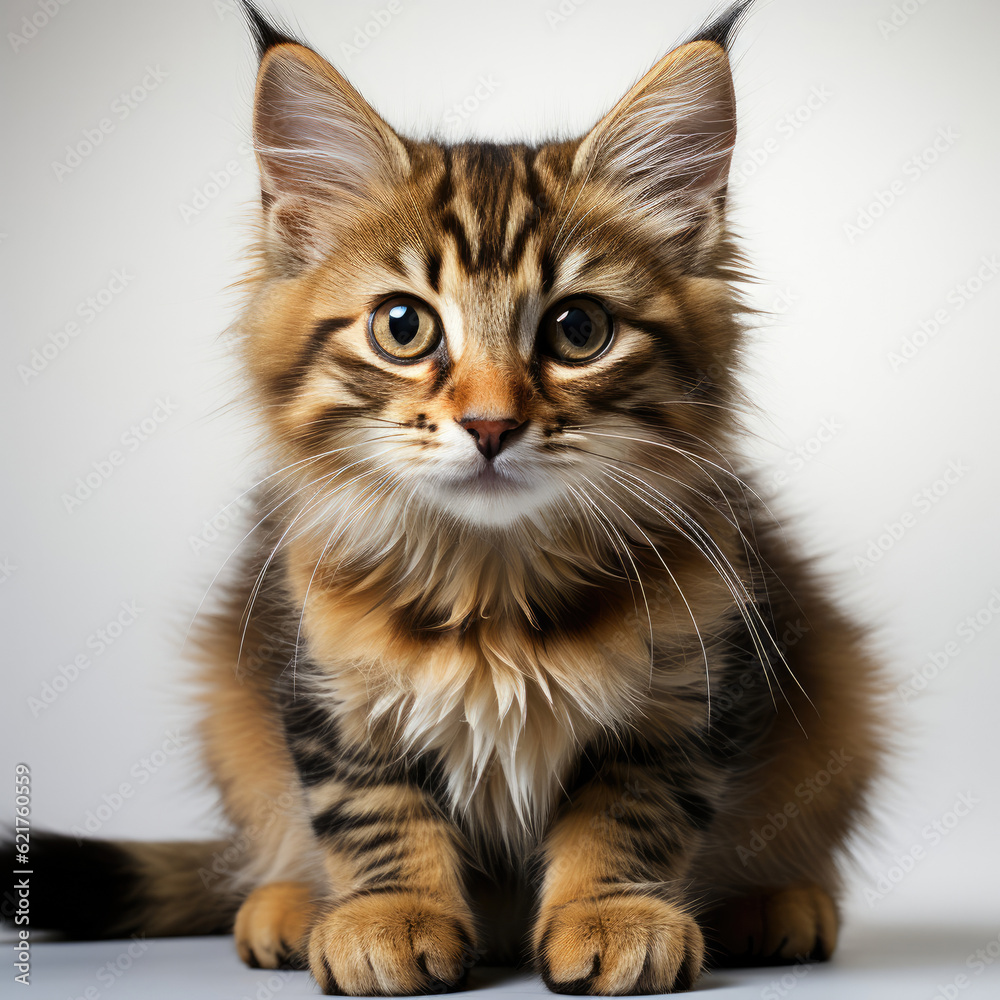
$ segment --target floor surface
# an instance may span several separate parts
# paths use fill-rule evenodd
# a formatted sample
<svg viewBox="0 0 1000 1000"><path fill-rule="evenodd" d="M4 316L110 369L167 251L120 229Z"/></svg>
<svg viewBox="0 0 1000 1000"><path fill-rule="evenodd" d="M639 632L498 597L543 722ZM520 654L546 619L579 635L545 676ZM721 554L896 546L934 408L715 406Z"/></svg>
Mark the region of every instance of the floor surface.
<svg viewBox="0 0 1000 1000"><path fill-rule="evenodd" d="M954 926L855 924L848 927L834 962L821 965L747 970L727 970L703 977L694 991L732 1000L782 1000L794 994L795 1000L963 1000L995 1000L1000 997L1000 928L983 923ZM307 973L252 970L239 963L229 938L185 938L126 942L40 943L33 945L29 988L14 982L10 965L5 960L0 997L23 997L38 1000L281 1000L317 995L316 987ZM475 969L468 990L484 998L551 996L536 977L507 970Z"/></svg>

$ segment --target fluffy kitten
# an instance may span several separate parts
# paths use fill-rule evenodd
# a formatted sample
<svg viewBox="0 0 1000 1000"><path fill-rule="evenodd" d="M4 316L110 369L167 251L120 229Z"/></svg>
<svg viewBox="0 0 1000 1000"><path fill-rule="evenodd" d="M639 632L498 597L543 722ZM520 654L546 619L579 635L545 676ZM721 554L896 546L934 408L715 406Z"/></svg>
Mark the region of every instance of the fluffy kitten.
<svg viewBox="0 0 1000 1000"><path fill-rule="evenodd" d="M582 138L536 145L416 141L396 134L330 64L247 8L261 54L253 117L264 213L258 260L241 324L244 363L275 461L228 605L205 625L203 745L235 832L232 844L82 844L50 837L37 845L37 868L64 872L77 891L34 899L36 920L80 934L235 932L238 953L252 966L307 965L326 993L411 994L457 985L475 961L532 960L552 990L577 994L657 993L691 987L710 952L718 962L782 962L829 957L837 941L838 856L861 814L879 755L874 703L876 669L861 633L836 610L737 473L736 374L741 344L740 258L726 227L726 184L737 126L727 44L748 4L741 3L658 63Z"/></svg>

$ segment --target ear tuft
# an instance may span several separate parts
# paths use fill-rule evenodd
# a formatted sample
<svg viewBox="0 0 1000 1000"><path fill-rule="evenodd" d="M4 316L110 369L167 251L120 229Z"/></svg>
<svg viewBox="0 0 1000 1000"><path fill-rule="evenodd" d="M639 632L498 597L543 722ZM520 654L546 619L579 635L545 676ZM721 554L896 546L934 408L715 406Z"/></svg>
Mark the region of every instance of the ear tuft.
<svg viewBox="0 0 1000 1000"><path fill-rule="evenodd" d="M739 0L705 26L688 41L704 41L713 42L729 53L734 38L748 15L755 0Z"/></svg>
<svg viewBox="0 0 1000 1000"><path fill-rule="evenodd" d="M253 38L259 59L263 59L268 50L281 44L294 43L300 43L289 30L264 14L253 0L239 0L239 7Z"/></svg>

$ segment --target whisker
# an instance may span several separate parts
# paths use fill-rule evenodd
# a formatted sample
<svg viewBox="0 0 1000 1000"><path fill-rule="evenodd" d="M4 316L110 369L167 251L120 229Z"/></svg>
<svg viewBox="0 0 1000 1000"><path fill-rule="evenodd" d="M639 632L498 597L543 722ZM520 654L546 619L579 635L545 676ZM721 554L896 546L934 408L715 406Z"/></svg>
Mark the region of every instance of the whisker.
<svg viewBox="0 0 1000 1000"><path fill-rule="evenodd" d="M706 647L699 627L689 603L670 568L653 542L633 518L619 505L584 475L583 480L587 482L619 510L636 528L643 536L669 576L677 592L687 609L696 633L705 663L707 708L708 718L711 717L710 666Z"/></svg>

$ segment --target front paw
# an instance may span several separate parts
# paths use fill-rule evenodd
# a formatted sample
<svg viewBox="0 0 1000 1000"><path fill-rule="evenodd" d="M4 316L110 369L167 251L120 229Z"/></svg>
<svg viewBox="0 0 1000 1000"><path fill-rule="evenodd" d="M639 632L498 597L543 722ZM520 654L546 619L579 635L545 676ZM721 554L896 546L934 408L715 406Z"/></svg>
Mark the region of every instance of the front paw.
<svg viewBox="0 0 1000 1000"><path fill-rule="evenodd" d="M470 917L463 904L449 903L419 893L402 891L357 896L335 907L314 925L309 941L309 963L312 972L324 993L360 996L412 995L448 991L461 985L474 958Z"/></svg>
<svg viewBox="0 0 1000 1000"><path fill-rule="evenodd" d="M629 894L617 894L571 902L542 913L537 950L541 974L547 986L556 993L603 995L653 994L689 990L701 971L704 954L702 934L695 920L679 906L653 897Z"/></svg>

